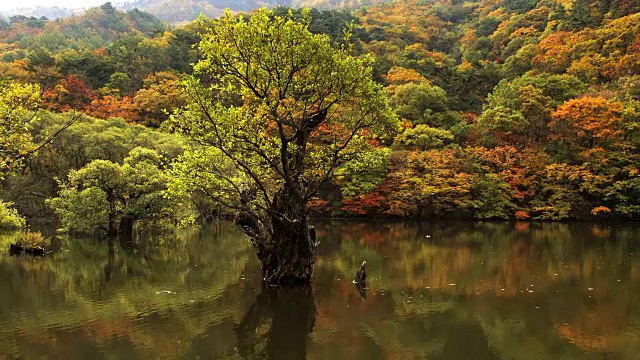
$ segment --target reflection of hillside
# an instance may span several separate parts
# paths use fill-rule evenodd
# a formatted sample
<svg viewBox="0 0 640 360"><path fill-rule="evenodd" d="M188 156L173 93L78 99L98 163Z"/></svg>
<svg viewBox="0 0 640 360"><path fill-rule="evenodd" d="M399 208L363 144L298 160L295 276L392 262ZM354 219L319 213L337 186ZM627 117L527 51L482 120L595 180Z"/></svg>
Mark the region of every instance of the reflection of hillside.
<svg viewBox="0 0 640 360"><path fill-rule="evenodd" d="M380 353L397 353L410 358L443 352L448 335L441 330L472 319L480 319L490 344L507 358L520 358L518 347L531 349L531 359L553 358L558 351L571 358L583 351L605 351L617 354L629 354L629 347L636 348L640 327L629 320L640 316L640 302L637 297L627 296L640 286L640 270L638 258L631 255L638 245L632 241L638 231L632 228L618 229L601 225L585 225L518 223L482 223L448 226L426 224L421 228L398 224L358 224L333 222L329 232L321 233L323 244L335 240L341 245L335 253L318 261L318 266L334 274L333 279L351 279L360 262L365 258L370 265L372 276L367 308L357 307L368 319L354 321L359 325L344 333L362 333L360 339L348 338L352 347L377 348ZM325 334L324 326L351 324L355 309L341 307L339 302L356 295L353 289L338 285L332 299L327 305L319 298L317 334ZM342 330L331 334L331 338L344 339ZM387 306L377 305L382 300Z"/></svg>
<svg viewBox="0 0 640 360"><path fill-rule="evenodd" d="M11 258L0 251L0 356L31 358L88 358L90 353L119 358L281 358L287 355L320 359L362 359L467 358L472 354L481 359L514 359L637 358L640 354L640 249L638 227L582 224L494 223L362 223L333 221L317 224L320 243L312 293L297 297L260 290L259 265L243 237L230 227L181 233L171 237L158 237L128 244L76 239L59 239L61 249L45 259ZM362 260L367 260L369 267L367 298L363 300L351 281ZM0 245L12 239L0 235ZM166 289L177 294L155 294Z"/></svg>
<svg viewBox="0 0 640 360"><path fill-rule="evenodd" d="M108 241L96 241L88 239L62 239L60 250L42 259L0 257L0 308L4 309L0 319L8 323L0 331L0 338L16 341L20 343L46 344L46 353L64 354L72 343L84 338L98 348L109 348L122 341L127 341L137 349L154 352L144 354L157 359L175 353L177 341L188 349L189 342L214 324L242 316L242 310L225 305L230 302L238 304L237 294L225 293L230 286L239 286L239 276L246 267L250 253L246 243L238 232L229 227L219 234L192 232L175 236L141 240L127 246L116 243L111 249ZM164 290L170 290L176 294L156 294ZM20 313L11 308L20 303Z"/></svg>

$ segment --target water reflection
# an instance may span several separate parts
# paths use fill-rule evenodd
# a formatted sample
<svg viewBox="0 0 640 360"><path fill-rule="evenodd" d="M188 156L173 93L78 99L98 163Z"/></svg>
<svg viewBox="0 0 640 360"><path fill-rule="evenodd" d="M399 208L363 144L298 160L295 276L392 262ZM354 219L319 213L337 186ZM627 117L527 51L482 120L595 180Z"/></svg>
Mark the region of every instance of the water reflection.
<svg viewBox="0 0 640 360"><path fill-rule="evenodd" d="M0 252L0 358L98 359L103 358L152 359L173 358L371 359L416 358L443 359L488 359L636 358L640 357L640 227L631 225L504 223L387 223L328 222L316 224L320 245L312 289L292 290L261 287L259 263L241 233L230 226L182 231L170 236L157 236L131 242L69 238L56 239L56 252L44 258L10 257L7 250ZM351 280L364 259L368 265L367 289L357 289ZM15 235L0 235L0 247L6 250Z"/></svg>
<svg viewBox="0 0 640 360"><path fill-rule="evenodd" d="M238 345L239 355L244 359L305 359L307 354L307 337L313 330L316 318L316 305L311 287L291 289L287 288L266 287L261 293L257 295L254 303L235 330L238 338ZM265 324L269 325L264 329Z"/></svg>

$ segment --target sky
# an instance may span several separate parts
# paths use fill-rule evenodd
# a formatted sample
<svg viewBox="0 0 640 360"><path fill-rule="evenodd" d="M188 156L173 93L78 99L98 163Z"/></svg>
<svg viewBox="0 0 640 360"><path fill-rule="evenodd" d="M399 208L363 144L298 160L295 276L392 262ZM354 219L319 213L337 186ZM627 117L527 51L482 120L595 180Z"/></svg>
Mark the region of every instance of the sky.
<svg viewBox="0 0 640 360"><path fill-rule="evenodd" d="M0 11L4 11L19 8L41 6L46 7L57 6L63 8L70 8L68 9L88 7L100 5L110 0L0 0ZM119 3L123 1L110 1L113 3Z"/></svg>

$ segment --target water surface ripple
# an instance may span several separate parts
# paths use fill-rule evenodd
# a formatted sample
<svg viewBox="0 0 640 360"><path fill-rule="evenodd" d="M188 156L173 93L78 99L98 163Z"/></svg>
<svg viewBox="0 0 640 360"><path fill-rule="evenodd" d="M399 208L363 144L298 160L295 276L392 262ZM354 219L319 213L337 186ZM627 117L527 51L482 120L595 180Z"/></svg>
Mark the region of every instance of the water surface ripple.
<svg viewBox="0 0 640 360"><path fill-rule="evenodd" d="M172 235L149 237L132 242L66 237L54 239L55 252L44 258L12 257L4 250L0 254L0 359L464 359L640 359L640 226L636 224L474 223L385 223L326 221L317 223L319 246L312 289L261 288L259 265L250 246L238 230L227 224L178 231ZM361 292L350 282L363 259L369 264L368 288ZM17 234L0 234L0 248L7 249Z"/></svg>

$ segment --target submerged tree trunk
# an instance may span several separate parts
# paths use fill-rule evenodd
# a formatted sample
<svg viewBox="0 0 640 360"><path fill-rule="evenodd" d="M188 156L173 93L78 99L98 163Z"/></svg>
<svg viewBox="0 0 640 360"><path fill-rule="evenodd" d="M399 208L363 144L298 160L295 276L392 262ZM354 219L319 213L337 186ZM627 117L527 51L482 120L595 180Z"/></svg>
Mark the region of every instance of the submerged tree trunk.
<svg viewBox="0 0 640 360"><path fill-rule="evenodd" d="M315 258L315 232L310 227L308 217L308 206L298 191L292 187L281 190L275 194L269 217L265 219L257 219L254 214L241 214L237 221L251 238L253 244L257 251L257 255L262 264L262 271L263 279L267 284L293 286L310 284Z"/></svg>
<svg viewBox="0 0 640 360"><path fill-rule="evenodd" d="M119 235L122 237L128 238L128 239L132 238L133 234L134 218L130 216L123 216L120 221L119 228Z"/></svg>
<svg viewBox="0 0 640 360"><path fill-rule="evenodd" d="M114 192L111 190L107 192L107 199L109 203L109 212L108 227L108 231L109 235L113 236L118 233L118 229L117 222L118 214L116 204L116 197Z"/></svg>

